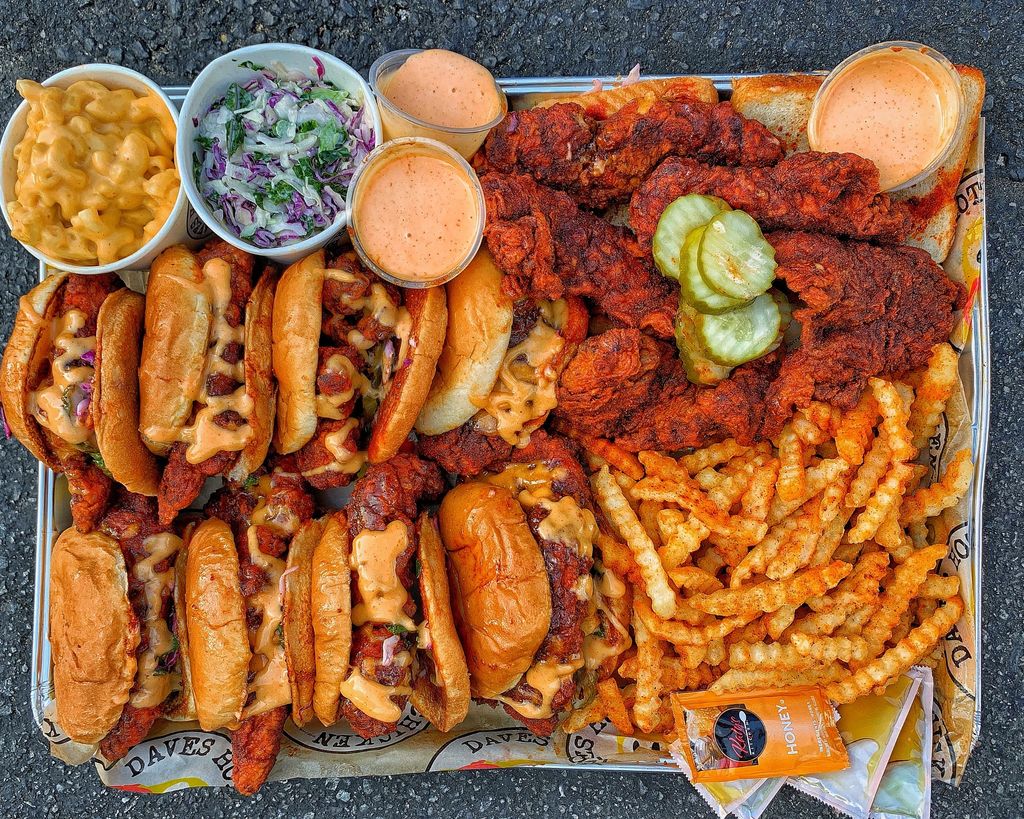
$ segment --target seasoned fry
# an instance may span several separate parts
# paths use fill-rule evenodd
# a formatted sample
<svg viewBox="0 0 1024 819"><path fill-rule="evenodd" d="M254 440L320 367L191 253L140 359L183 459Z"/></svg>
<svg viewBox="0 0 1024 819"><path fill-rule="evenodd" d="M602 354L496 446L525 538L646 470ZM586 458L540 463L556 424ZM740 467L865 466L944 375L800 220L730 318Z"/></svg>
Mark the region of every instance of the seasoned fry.
<svg viewBox="0 0 1024 819"><path fill-rule="evenodd" d="M780 467L777 489L778 497L784 501L792 501L802 496L806 489L805 460L804 442L799 437L791 422L784 427L780 435L778 443Z"/></svg>
<svg viewBox="0 0 1024 819"><path fill-rule="evenodd" d="M620 735L629 736L633 734L633 725L620 690L614 679L608 678L597 683L597 692L604 714L610 719L616 730Z"/></svg>
<svg viewBox="0 0 1024 819"><path fill-rule="evenodd" d="M860 543L871 538L892 509L897 508L900 500L913 473L912 465L902 462L896 462L892 467L858 516L855 524L848 534L849 542Z"/></svg>
<svg viewBox="0 0 1024 819"><path fill-rule="evenodd" d="M711 685L710 690L716 693L738 692L763 688L784 686L789 687L833 683L841 678L846 673L839 664L827 666L813 666L796 672L773 669L730 669Z"/></svg>
<svg viewBox="0 0 1024 819"><path fill-rule="evenodd" d="M798 527L798 519L791 518L774 525L763 540L751 549L734 569L729 583L732 588L737 588L752 576L765 573L767 566L779 554Z"/></svg>
<svg viewBox="0 0 1024 819"><path fill-rule="evenodd" d="M870 378L869 382L870 388L878 403L882 419L881 426L891 452L892 461L901 461L912 460L917 454L917 449L913 446L912 435L907 425L910 417L910 409L896 384L879 378Z"/></svg>
<svg viewBox="0 0 1024 819"><path fill-rule="evenodd" d="M669 571L688 562L693 553L697 551L710 533L709 529L694 516L677 509L667 508L658 512L657 519L657 527L663 544L658 553L663 565Z"/></svg>
<svg viewBox="0 0 1024 819"><path fill-rule="evenodd" d="M741 445L733 439L728 439L699 450L680 459L679 463L692 477L704 469L714 467L727 462L733 458L748 451L749 447ZM648 464L648 473L652 470ZM643 453L641 453L641 462L643 459Z"/></svg>
<svg viewBox="0 0 1024 819"><path fill-rule="evenodd" d="M635 701L633 708L634 717L637 727L648 734L654 732L660 724L661 696L662 689L661 676L661 663L664 653L660 640L649 632L640 617L634 614L633 625L637 651L636 655L637 671Z"/></svg>
<svg viewBox="0 0 1024 819"><path fill-rule="evenodd" d="M945 576L929 573L918 588L916 597L920 600L945 600L959 593L960 587L960 579L957 575Z"/></svg>
<svg viewBox="0 0 1024 819"><path fill-rule="evenodd" d="M669 572L670 577L679 588L687 592L706 593L716 591L723 588L723 583L712 574L696 566L677 567Z"/></svg>
<svg viewBox="0 0 1024 819"><path fill-rule="evenodd" d="M779 643L766 644L762 642L733 644L729 651L729 666L734 669L756 669L799 670L817 665L815 660L800 653L794 645Z"/></svg>
<svg viewBox="0 0 1024 819"><path fill-rule="evenodd" d="M854 509L864 506L870 498L876 487L888 470L891 460L891 450L884 434L875 438L865 456L852 482L844 504L849 508Z"/></svg>
<svg viewBox="0 0 1024 819"><path fill-rule="evenodd" d="M867 640L860 637L814 637L801 633L796 633L791 638L792 646L799 655L821 663L828 663L858 661L863 661L870 656L870 646Z"/></svg>
<svg viewBox="0 0 1024 819"><path fill-rule="evenodd" d="M663 544L657 522L657 515L663 509L664 504L658 501L652 501L644 500L640 502L637 514L641 524L657 550L661 548Z"/></svg>
<svg viewBox="0 0 1024 819"><path fill-rule="evenodd" d="M630 548L655 612L664 617L670 617L675 608L675 596L654 545L627 501L619 486L605 467L592 477L594 491L602 510Z"/></svg>
<svg viewBox="0 0 1024 819"><path fill-rule="evenodd" d="M794 501L783 501L776 495L772 502L767 521L770 527L783 521L811 499L822 492L828 485L834 482L849 469L849 465L840 458L821 460L818 464L808 467L806 471L806 489L802 496Z"/></svg>
<svg viewBox="0 0 1024 819"><path fill-rule="evenodd" d="M741 508L743 516L753 520L766 521L768 516L771 502L775 492L775 488L780 468L779 458L771 458L755 472L748 487L741 498Z"/></svg>
<svg viewBox="0 0 1024 819"><path fill-rule="evenodd" d="M826 692L830 699L839 704L849 703L868 693L873 688L887 683L925 657L956 623L962 615L964 607L963 600L957 596L947 601L945 606L939 608L895 646L876 659L844 678L826 685Z"/></svg>
<svg viewBox="0 0 1024 819"><path fill-rule="evenodd" d="M723 618L700 626L695 626L680 622L664 620L656 616L642 592L637 592L634 601L635 611L652 634L675 645L686 645L705 646L712 640L723 638L736 629L745 626L757 617L759 613L751 612Z"/></svg>
<svg viewBox="0 0 1024 819"><path fill-rule="evenodd" d="M836 561L821 567L810 568L782 581L766 581L755 585L721 590L710 594L701 594L691 597L689 602L696 609L720 616L754 612L773 612L783 607L800 605L810 597L820 595L837 584L850 573L853 567L847 563Z"/></svg>
<svg viewBox="0 0 1024 819"><path fill-rule="evenodd" d="M919 450L926 449L930 438L935 434L942 412L958 383L958 358L954 349L947 343L941 343L934 347L926 369L916 390L908 426L913 437L913 445Z"/></svg>
<svg viewBox="0 0 1024 819"><path fill-rule="evenodd" d="M899 510L894 507L889 512L878 528L874 536L874 540L891 554L895 563L902 563L915 549L914 543L904 530L899 521Z"/></svg>
<svg viewBox="0 0 1024 819"><path fill-rule="evenodd" d="M867 448L873 437L874 426L877 420L879 410L877 401L869 391L865 391L856 407L843 415L836 433L835 442L838 453L850 466L857 466L862 463Z"/></svg>
<svg viewBox="0 0 1024 819"><path fill-rule="evenodd" d="M664 656L661 662L662 685L665 690L675 690L688 687L686 683L694 676L690 673L696 671L702 666L706 669L710 668L709 664L703 661L706 651L705 647L687 646L689 656ZM635 655L622 662L617 672L623 679L636 679L638 672L638 663Z"/></svg>
<svg viewBox="0 0 1024 819"><path fill-rule="evenodd" d="M917 593L918 589L939 560L946 556L949 548L944 544L938 544L913 553L905 562L897 566L893 573L892 579L880 597L878 609L864 628L863 635L873 646L879 649L889 639L901 616Z"/></svg>
<svg viewBox="0 0 1024 819"><path fill-rule="evenodd" d="M688 510L705 524L711 531L730 536L743 543L751 545L762 539L767 531L767 525L761 522L747 519L740 516L731 517L720 509L689 477L685 477L685 483L681 481L670 481L660 478L647 477L635 485L632 490L633 497L642 500L656 500L670 502Z"/></svg>
<svg viewBox="0 0 1024 819"><path fill-rule="evenodd" d="M964 449L957 452L947 465L939 481L926 488L919 489L903 501L900 512L900 521L904 526L923 522L929 518L939 514L945 509L955 506L967 493L973 476L973 467L970 450Z"/></svg>
<svg viewBox="0 0 1024 819"><path fill-rule="evenodd" d="M598 695L586 705L571 712L562 723L562 730L569 734L581 731L589 725L600 722L606 715L604 703Z"/></svg>
<svg viewBox="0 0 1024 819"><path fill-rule="evenodd" d="M778 641L783 633L789 628L795 619L796 612L798 607L795 605L784 605L775 611L765 614L763 618L768 635L774 640Z"/></svg>

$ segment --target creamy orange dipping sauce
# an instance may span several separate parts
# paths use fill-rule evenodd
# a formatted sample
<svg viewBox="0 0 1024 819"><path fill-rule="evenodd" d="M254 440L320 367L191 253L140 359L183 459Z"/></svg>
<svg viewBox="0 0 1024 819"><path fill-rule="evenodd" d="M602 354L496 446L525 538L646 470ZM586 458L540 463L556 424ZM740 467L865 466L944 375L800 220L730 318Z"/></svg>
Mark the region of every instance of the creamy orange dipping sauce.
<svg viewBox="0 0 1024 819"><path fill-rule="evenodd" d="M381 92L396 107L415 118L434 125L452 128L473 128L485 125L495 119L502 110L502 102L492 75L485 67L462 55L447 50L433 49L414 54L381 83Z"/></svg>
<svg viewBox="0 0 1024 819"><path fill-rule="evenodd" d="M810 148L821 151L851 152L872 160L879 168L881 190L899 186L925 169L943 152L958 124L961 97L959 86L943 65L923 52L908 48L886 48L855 60L833 77L816 100L808 127Z"/></svg>
<svg viewBox="0 0 1024 819"><path fill-rule="evenodd" d="M383 159L377 167L367 168L354 204L353 222L362 251L377 266L396 278L412 282L426 282L442 277L468 260L482 229L479 200L468 172L442 156L412 151L405 151Z"/></svg>

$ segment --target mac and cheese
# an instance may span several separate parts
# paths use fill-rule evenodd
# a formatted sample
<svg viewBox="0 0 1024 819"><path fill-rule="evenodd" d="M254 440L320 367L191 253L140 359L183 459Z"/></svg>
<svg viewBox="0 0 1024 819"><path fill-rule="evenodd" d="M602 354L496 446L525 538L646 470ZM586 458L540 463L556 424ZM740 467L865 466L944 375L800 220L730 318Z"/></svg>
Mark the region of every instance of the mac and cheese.
<svg viewBox="0 0 1024 819"><path fill-rule="evenodd" d="M180 181L174 162L175 122L163 101L153 93L140 97L130 89L111 90L96 81L78 81L66 88L44 87L34 81L18 80L16 89L29 104L26 135L13 151L18 166L14 201L7 203L14 237L55 259L79 265L108 264L132 255L163 227L177 200Z"/></svg>

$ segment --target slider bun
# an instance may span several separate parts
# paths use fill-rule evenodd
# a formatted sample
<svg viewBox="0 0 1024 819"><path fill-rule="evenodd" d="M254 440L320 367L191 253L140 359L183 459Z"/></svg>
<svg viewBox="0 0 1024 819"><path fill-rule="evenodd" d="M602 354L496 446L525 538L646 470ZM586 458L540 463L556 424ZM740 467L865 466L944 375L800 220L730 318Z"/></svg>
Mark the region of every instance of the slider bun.
<svg viewBox="0 0 1024 819"><path fill-rule="evenodd" d="M58 724L72 740L82 743L97 743L115 726L134 686L137 668L136 651L140 641L139 623L128 600L128 576L121 549L115 540L99 532L83 534L69 528L57 539L51 554L49 627Z"/></svg>
<svg viewBox="0 0 1024 819"><path fill-rule="evenodd" d="M62 272L54 272L20 299L14 325L0 364L0 398L6 419L12 433L38 460L56 472L62 471L59 459L48 445L42 430L31 413L29 406L29 394L50 369L50 358L49 330L50 322L55 306L55 296L69 274Z"/></svg>
<svg viewBox="0 0 1024 819"><path fill-rule="evenodd" d="M178 667L181 677L182 694L175 702L173 709L165 715L167 719L178 721L196 721L196 707L194 694L191 687L191 676L185 593L188 549L184 541L176 556L173 596L174 616L174 635L179 645Z"/></svg>
<svg viewBox="0 0 1024 819"><path fill-rule="evenodd" d="M444 345L448 320L446 292L442 286L424 289L407 289L403 291L404 307L410 312L411 324L408 366L402 361L396 363L397 369L389 388L376 414L368 448L368 458L371 463L382 463L395 455L406 441L427 398Z"/></svg>
<svg viewBox="0 0 1024 819"><path fill-rule="evenodd" d="M350 547L347 520L344 512L339 511L327 518L320 539L313 552L311 564L311 619L314 636L314 647L316 671L313 698L313 707L316 717L325 727L337 722L340 697L340 685L348 675L352 637L351 606L351 571L349 567Z"/></svg>
<svg viewBox="0 0 1024 819"><path fill-rule="evenodd" d="M248 693L247 678L251 654L245 618L245 606L239 583L239 561L230 527L220 519L210 518L199 524L188 539L185 578L185 594L190 670L198 720L203 730L215 730L238 723Z"/></svg>
<svg viewBox="0 0 1024 819"><path fill-rule="evenodd" d="M314 635L311 617L311 595L312 557L322 535L323 522L311 519L303 524L290 542L284 581L283 610L283 626L284 648L291 693L292 719L299 726L305 725L313 716L313 703L315 670Z"/></svg>
<svg viewBox="0 0 1024 819"><path fill-rule="evenodd" d="M132 492L149 496L156 496L161 474L156 460L139 435L139 373L140 349L145 307L144 296L123 287L109 295L98 312L95 360L95 373L91 411L99 451L108 470L116 481Z"/></svg>
<svg viewBox="0 0 1024 819"><path fill-rule="evenodd" d="M419 584L423 609L422 617L426 622L431 644L427 650L432 658L436 686L428 673L418 674L413 684L412 705L440 731L447 732L463 721L468 713L470 697L470 683L465 654L459 640L453 617L445 561L445 551L434 520L425 513L418 520L418 554L420 569Z"/></svg>
<svg viewBox="0 0 1024 819"><path fill-rule="evenodd" d="M252 410L247 419L252 435L240 454L238 460L226 477L230 480L241 482L262 465L266 459L272 437L276 402L276 389L272 369L272 318L277 276L269 267L256 282L246 308L244 334L244 361L245 391L251 402Z"/></svg>
<svg viewBox="0 0 1024 819"><path fill-rule="evenodd" d="M447 332L429 394L416 422L416 430L423 435L438 435L458 427L474 416L479 409L471 399L487 397L493 388L510 340L513 318L513 302L501 289L502 276L486 247L481 247L474 259L461 274L447 284L448 319Z"/></svg>
<svg viewBox="0 0 1024 819"><path fill-rule="evenodd" d="M459 484L445 496L439 511L440 532L447 551L453 610L469 668L473 696L490 700L514 686L530 666L551 624L552 604L548 577L540 548L527 525L525 513L517 498L505 488L479 482Z"/></svg>
<svg viewBox="0 0 1024 819"><path fill-rule="evenodd" d="M193 403L201 388L210 330L213 319L210 301L201 285L203 274L196 256L182 244L164 250L153 262L148 279L145 303L145 335L143 340L139 376L140 402L140 429L144 442L155 454L165 455L192 413Z"/></svg>
<svg viewBox="0 0 1024 819"><path fill-rule="evenodd" d="M322 295L324 280L325 254L320 250L289 266L280 277L274 302L272 324L273 368L278 384L277 411L274 448L282 454L294 453L307 443L316 432L318 421L316 410L316 380L322 317Z"/></svg>

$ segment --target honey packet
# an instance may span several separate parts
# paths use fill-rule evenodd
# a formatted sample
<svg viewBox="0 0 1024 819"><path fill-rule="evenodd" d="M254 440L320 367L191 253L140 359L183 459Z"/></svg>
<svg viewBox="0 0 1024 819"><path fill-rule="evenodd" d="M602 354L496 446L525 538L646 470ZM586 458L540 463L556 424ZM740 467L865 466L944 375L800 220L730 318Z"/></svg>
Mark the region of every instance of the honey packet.
<svg viewBox="0 0 1024 819"><path fill-rule="evenodd" d="M694 783L720 782L744 779L758 779L835 771L847 768L849 761L837 726L835 711L820 686L806 686L726 694L703 692L671 694L671 702L678 735Z"/></svg>
<svg viewBox="0 0 1024 819"><path fill-rule="evenodd" d="M854 819L868 819L872 803L903 725L910 711L921 683L919 675L907 673L898 678L885 689L884 693L865 696L851 703L840 706L838 727L849 756L849 766L841 772L794 775L787 781L790 786L830 806Z"/></svg>

